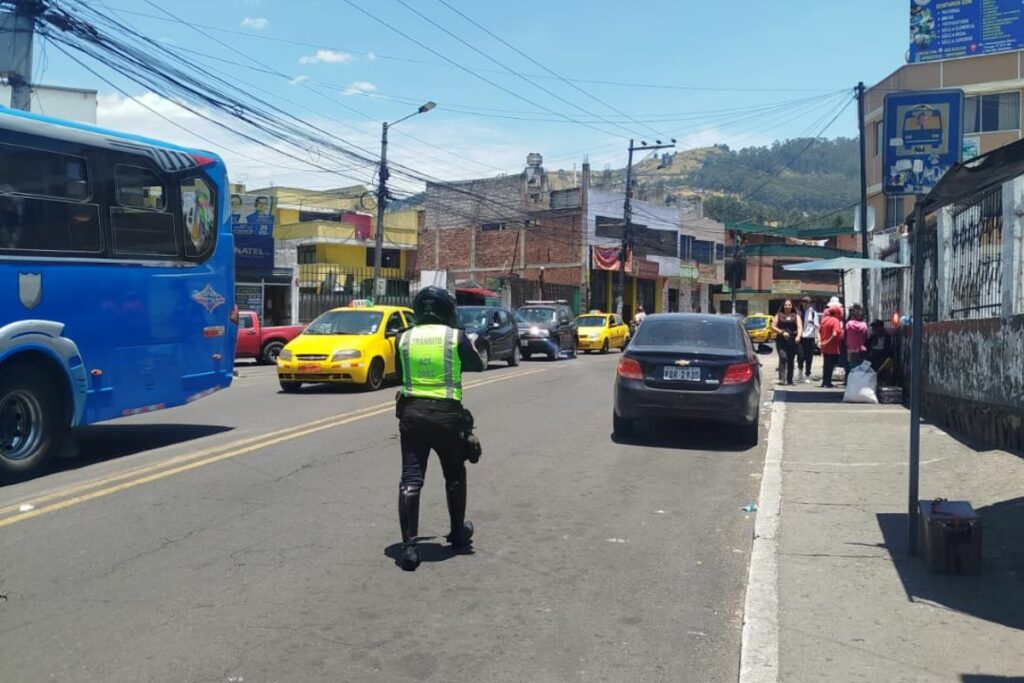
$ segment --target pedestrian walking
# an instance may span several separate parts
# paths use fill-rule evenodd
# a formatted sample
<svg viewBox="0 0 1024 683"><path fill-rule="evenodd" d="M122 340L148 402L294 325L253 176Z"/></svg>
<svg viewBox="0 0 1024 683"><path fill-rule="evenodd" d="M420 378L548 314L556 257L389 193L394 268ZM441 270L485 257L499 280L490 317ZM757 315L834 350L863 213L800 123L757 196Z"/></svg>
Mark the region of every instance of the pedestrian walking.
<svg viewBox="0 0 1024 683"><path fill-rule="evenodd" d="M403 570L414 571L421 562L417 542L420 496L431 449L438 454L446 484L447 505L450 519L449 543L457 548L468 545L473 534L473 525L465 519L467 484L465 461L476 462L480 456L479 441L472 435L473 417L462 405L462 372L483 372L483 362L468 337L459 329L456 302L447 289L428 287L418 292L413 302L414 327L402 333L395 343L400 361L397 365L401 388L398 395L396 411L399 421L402 467L399 498L399 518L403 543L398 561Z"/></svg>
<svg viewBox="0 0 1024 683"><path fill-rule="evenodd" d="M823 358L823 371L821 388L833 388L833 373L839 362L843 332L842 315L842 308L838 304L826 308L821 321L819 336L819 343Z"/></svg>
<svg viewBox="0 0 1024 683"><path fill-rule="evenodd" d="M858 303L851 307L845 329L845 337L847 353L848 369L851 370L861 364L867 351L868 325L863 321L864 313L863 309Z"/></svg>
<svg viewBox="0 0 1024 683"><path fill-rule="evenodd" d="M773 319L772 326L777 335L776 343L780 361L780 382L782 378L781 368L784 368L785 384L793 386L794 367L799 347L798 342L802 333L802 324L800 315L796 312L792 300L786 300L782 308Z"/></svg>
<svg viewBox="0 0 1024 683"><path fill-rule="evenodd" d="M800 339L800 355L798 359L798 368L802 371L804 382L811 382L812 365L821 322L820 315L814 308L812 300L809 296L803 296L800 306L802 319L802 329Z"/></svg>

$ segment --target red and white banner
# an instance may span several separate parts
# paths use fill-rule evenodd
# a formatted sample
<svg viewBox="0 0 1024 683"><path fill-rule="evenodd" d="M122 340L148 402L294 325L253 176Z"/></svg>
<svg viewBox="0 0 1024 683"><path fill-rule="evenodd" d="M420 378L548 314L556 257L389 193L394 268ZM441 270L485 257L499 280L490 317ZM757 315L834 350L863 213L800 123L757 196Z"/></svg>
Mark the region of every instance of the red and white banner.
<svg viewBox="0 0 1024 683"><path fill-rule="evenodd" d="M594 270L618 271L620 267L620 249L617 247L610 247L592 246L592 261ZM633 260L631 252L627 252L625 268L626 272L632 273Z"/></svg>
<svg viewBox="0 0 1024 683"><path fill-rule="evenodd" d="M637 278L645 280L656 280L659 275L659 264L658 262L645 259L638 260Z"/></svg>

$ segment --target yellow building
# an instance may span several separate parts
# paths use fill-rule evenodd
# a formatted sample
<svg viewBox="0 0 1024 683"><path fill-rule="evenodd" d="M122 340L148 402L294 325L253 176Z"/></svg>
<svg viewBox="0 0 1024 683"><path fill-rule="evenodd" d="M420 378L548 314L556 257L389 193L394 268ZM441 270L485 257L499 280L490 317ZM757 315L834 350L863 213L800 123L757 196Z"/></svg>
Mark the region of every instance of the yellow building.
<svg viewBox="0 0 1024 683"><path fill-rule="evenodd" d="M236 294L250 296L252 301L261 300L265 318L271 323L298 322L295 313L301 309L299 299L315 296L323 298L326 303L371 296L375 241L376 205L372 192L361 185L322 191L288 187L261 188L244 192L249 196L267 197L274 217L273 240L273 272L264 274L240 271ZM382 276L388 280L387 294L402 295L407 291L407 275L413 263L423 211L408 209L385 213Z"/></svg>

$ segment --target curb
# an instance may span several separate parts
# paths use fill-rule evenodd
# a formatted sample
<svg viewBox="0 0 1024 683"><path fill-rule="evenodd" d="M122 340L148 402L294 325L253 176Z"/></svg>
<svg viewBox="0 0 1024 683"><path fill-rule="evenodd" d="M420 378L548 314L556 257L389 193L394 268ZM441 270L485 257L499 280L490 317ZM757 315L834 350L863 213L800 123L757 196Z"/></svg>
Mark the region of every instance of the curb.
<svg viewBox="0 0 1024 683"><path fill-rule="evenodd" d="M779 676L778 592L778 537L782 482L781 469L784 441L783 432L785 424L785 402L774 399L757 512L745 600L741 647L739 683L777 683Z"/></svg>

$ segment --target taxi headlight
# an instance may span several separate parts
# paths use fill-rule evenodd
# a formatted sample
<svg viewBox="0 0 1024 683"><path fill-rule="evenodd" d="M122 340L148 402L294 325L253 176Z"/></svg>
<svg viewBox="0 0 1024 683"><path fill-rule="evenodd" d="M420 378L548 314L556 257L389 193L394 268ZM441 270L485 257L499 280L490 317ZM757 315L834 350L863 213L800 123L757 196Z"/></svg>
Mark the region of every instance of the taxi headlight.
<svg viewBox="0 0 1024 683"><path fill-rule="evenodd" d="M335 352L332 357L332 362L344 360L356 359L362 357L362 351L354 349L343 349Z"/></svg>
<svg viewBox="0 0 1024 683"><path fill-rule="evenodd" d="M292 351L288 349L284 349L279 352L278 359L280 361L291 361L293 357Z"/></svg>

